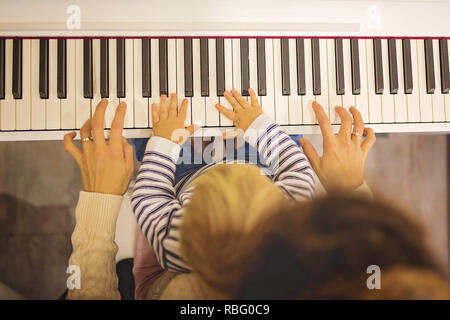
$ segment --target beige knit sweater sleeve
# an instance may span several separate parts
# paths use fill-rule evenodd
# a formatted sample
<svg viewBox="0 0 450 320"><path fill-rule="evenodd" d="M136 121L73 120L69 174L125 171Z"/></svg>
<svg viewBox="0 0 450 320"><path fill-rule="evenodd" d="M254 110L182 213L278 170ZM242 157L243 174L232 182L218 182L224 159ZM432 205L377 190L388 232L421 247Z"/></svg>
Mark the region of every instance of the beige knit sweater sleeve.
<svg viewBox="0 0 450 320"><path fill-rule="evenodd" d="M120 299L120 295L118 289L118 281L116 273L116 267L115 258L118 248L114 242L117 219L122 200L122 196L95 193L85 192L81 191L78 203L76 209L76 225L72 237L72 241L73 251L69 261L69 266L74 266L79 268L80 274L80 287L69 290L67 299Z"/></svg>

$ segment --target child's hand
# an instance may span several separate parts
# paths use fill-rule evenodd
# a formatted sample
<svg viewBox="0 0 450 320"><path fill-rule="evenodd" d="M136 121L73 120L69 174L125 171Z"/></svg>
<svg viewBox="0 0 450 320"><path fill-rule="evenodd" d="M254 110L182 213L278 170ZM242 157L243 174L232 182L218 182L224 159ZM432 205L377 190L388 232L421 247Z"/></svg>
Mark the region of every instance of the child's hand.
<svg viewBox="0 0 450 320"><path fill-rule="evenodd" d="M376 138L373 130L369 128L365 128L361 114L356 108L352 107L350 109L351 116L344 107L336 107L336 111L341 119L341 125L338 135L333 134L332 128L329 119L320 104L313 102L312 106L319 123L323 138L323 156L320 158L311 142L303 138L299 140L303 148L306 155L324 187L329 192L341 192L352 191L361 185L364 181L364 162L369 151L375 142ZM363 133L367 134L365 140L361 143ZM352 115L354 122L354 127L352 133Z"/></svg>
<svg viewBox="0 0 450 320"><path fill-rule="evenodd" d="M232 92L225 91L224 95L227 100L232 106L234 111L231 110L217 103L216 106L217 110L228 118L236 123L236 128L245 131L257 117L263 113L258 101L257 97L253 89L248 89L251 99L251 104L244 98L234 89L230 91Z"/></svg>
<svg viewBox="0 0 450 320"><path fill-rule="evenodd" d="M179 144L182 144L187 138L190 135L194 132L194 125L185 128L184 124L188 105L188 99L183 99L180 109L177 112L178 99L176 93L171 94L170 103L166 96L162 94L159 109L156 103L152 104L152 112L153 132L154 136L162 137Z"/></svg>

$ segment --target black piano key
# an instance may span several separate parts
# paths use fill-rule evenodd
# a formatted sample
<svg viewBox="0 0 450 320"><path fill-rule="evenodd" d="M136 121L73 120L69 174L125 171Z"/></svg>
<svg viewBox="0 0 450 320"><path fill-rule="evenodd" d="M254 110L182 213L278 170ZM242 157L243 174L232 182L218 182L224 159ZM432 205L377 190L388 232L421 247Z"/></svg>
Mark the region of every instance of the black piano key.
<svg viewBox="0 0 450 320"><path fill-rule="evenodd" d="M306 88L305 67L305 60L304 43L304 39L302 38L297 38L296 41L296 51L297 73L297 89L298 95L305 95L306 93Z"/></svg>
<svg viewBox="0 0 450 320"><path fill-rule="evenodd" d="M343 41L341 38L337 38L336 40L335 38L335 59L336 81L336 94L339 95L344 95L345 93L344 67L343 46Z"/></svg>
<svg viewBox="0 0 450 320"><path fill-rule="evenodd" d="M93 58L92 43L92 39L84 39L83 42L83 82L84 88L83 93L85 98L93 99Z"/></svg>
<svg viewBox="0 0 450 320"><path fill-rule="evenodd" d="M101 98L109 98L109 40L107 39L101 39L100 42L100 90Z"/></svg>
<svg viewBox="0 0 450 320"><path fill-rule="evenodd" d="M258 92L258 96L264 96L267 94L266 81L266 70L265 49L265 39L263 38L258 38L257 41L257 72Z"/></svg>
<svg viewBox="0 0 450 320"><path fill-rule="evenodd" d="M250 86L249 60L249 42L248 38L241 38L240 41L241 66L241 92L243 96L249 96L249 94L248 90Z"/></svg>
<svg viewBox="0 0 450 320"><path fill-rule="evenodd" d="M126 87L125 78L126 80L125 71L126 73L125 66L125 39L121 38L122 39L117 39L116 48L116 52L117 62L116 66L117 84L117 97L120 98L125 98L126 96Z"/></svg>
<svg viewBox="0 0 450 320"><path fill-rule="evenodd" d="M351 53L351 59L352 81L352 94L355 95L360 95L361 93L361 85L360 70L359 49L358 39L351 39L350 41Z"/></svg>
<svg viewBox="0 0 450 320"><path fill-rule="evenodd" d="M375 93L378 94L383 94L384 89L383 70L382 52L382 48L381 39L373 39L374 64L375 78Z"/></svg>
<svg viewBox="0 0 450 320"><path fill-rule="evenodd" d="M282 38L281 41L281 61L282 83L282 95L290 95L290 78L289 57L289 39L287 38Z"/></svg>
<svg viewBox="0 0 450 320"><path fill-rule="evenodd" d="M223 96L225 89L225 63L224 44L224 40L223 38L219 38L217 39L216 40L216 78L217 92L217 96Z"/></svg>
<svg viewBox="0 0 450 320"><path fill-rule="evenodd" d="M67 97L66 84L67 86L67 50L66 52L67 44L67 39L58 39L57 46L57 95L59 99L66 99Z"/></svg>
<svg viewBox="0 0 450 320"><path fill-rule="evenodd" d="M209 64L208 39L204 38L200 39L200 57L201 79L201 96L205 97L210 95L209 94Z"/></svg>
<svg viewBox="0 0 450 320"><path fill-rule="evenodd" d="M449 63L448 46L447 39L440 39L439 41L440 53L440 60L441 82L441 91L444 95L450 92L450 76Z"/></svg>
<svg viewBox="0 0 450 320"><path fill-rule="evenodd" d="M193 60L192 43L192 39L184 39L184 62L185 90L185 97L193 97Z"/></svg>
<svg viewBox="0 0 450 320"><path fill-rule="evenodd" d="M0 39L0 99L5 99L5 39Z"/></svg>
<svg viewBox="0 0 450 320"><path fill-rule="evenodd" d="M426 77L426 81L427 93L429 94L433 94L435 90L435 76L434 65L433 46L432 39L426 39L424 40L425 44L425 61Z"/></svg>
<svg viewBox="0 0 450 320"><path fill-rule="evenodd" d="M412 67L411 46L410 39L404 39L402 40L403 58L403 64L404 82L404 86L405 94L411 94L413 90L413 78Z"/></svg>
<svg viewBox="0 0 450 320"><path fill-rule="evenodd" d="M41 99L48 99L49 95L49 39L40 39L39 46L39 93Z"/></svg>
<svg viewBox="0 0 450 320"><path fill-rule="evenodd" d="M398 78L398 69L396 47L396 39L389 39L388 42L388 48L389 70L390 92L392 94L397 94L398 92L399 87Z"/></svg>
<svg viewBox="0 0 450 320"><path fill-rule="evenodd" d="M168 96L169 92L168 91L168 54L167 39L165 38L163 39L159 39L159 83L160 95L164 95Z"/></svg>
<svg viewBox="0 0 450 320"><path fill-rule="evenodd" d="M146 39L142 39L142 47L141 45L142 51L142 96L147 98L151 97L151 40L148 38L144 38Z"/></svg>
<svg viewBox="0 0 450 320"><path fill-rule="evenodd" d="M312 59L312 66L313 94L316 95L320 95L321 93L321 88L320 67L320 54L319 39L314 37L311 41Z"/></svg>
<svg viewBox="0 0 450 320"><path fill-rule="evenodd" d="M13 39L13 58L12 81L12 91L14 99L22 99L22 58L23 54L22 49L22 39Z"/></svg>

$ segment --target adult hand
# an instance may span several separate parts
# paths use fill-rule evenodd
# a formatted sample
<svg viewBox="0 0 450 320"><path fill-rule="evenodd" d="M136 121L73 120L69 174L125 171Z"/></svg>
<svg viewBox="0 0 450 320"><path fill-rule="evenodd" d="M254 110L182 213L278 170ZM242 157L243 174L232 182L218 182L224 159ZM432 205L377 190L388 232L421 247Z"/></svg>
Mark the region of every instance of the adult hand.
<svg viewBox="0 0 450 320"><path fill-rule="evenodd" d="M161 96L159 107L155 103L151 105L152 111L153 135L165 138L176 143L181 144L187 139L187 137L193 133L195 129L194 125L185 128L184 124L186 117L188 103L188 99L183 99L180 109L177 109L178 101L177 94L173 93L171 96L170 100L164 95Z"/></svg>
<svg viewBox="0 0 450 320"><path fill-rule="evenodd" d="M344 192L353 190L360 186L364 181L364 165L366 157L376 140L374 132L371 128L365 128L361 113L355 108L350 106L350 114L344 107L337 107L335 109L341 120L341 125L338 135L333 134L332 128L329 119L320 104L313 102L312 106L320 126L323 138L323 155L321 158L309 140L303 138L299 140L306 155L324 187L329 192ZM366 138L361 142L363 134L366 134ZM354 126L352 132L352 120L354 120Z"/></svg>
<svg viewBox="0 0 450 320"><path fill-rule="evenodd" d="M107 142L104 136L104 125L105 113L108 103L108 99L102 99L96 108L94 117L86 121L80 130L80 134L82 142L82 151L72 142L77 133L74 132L66 134L64 138L64 145L65 149L76 161L80 169L84 187L84 191L108 194L123 195L127 190L134 168L133 148L122 135L126 110L127 107L125 102L121 102L116 110L115 116L111 125L110 138Z"/></svg>
<svg viewBox="0 0 450 320"><path fill-rule="evenodd" d="M256 95L253 89L250 88L248 91L250 95L250 103L235 90L231 90L231 93L227 91L224 92L224 96L233 108L233 111L219 104L216 104L216 107L219 112L229 119L235 122L236 126L236 129L240 129L245 132L247 129L256 118L263 113L263 112Z"/></svg>

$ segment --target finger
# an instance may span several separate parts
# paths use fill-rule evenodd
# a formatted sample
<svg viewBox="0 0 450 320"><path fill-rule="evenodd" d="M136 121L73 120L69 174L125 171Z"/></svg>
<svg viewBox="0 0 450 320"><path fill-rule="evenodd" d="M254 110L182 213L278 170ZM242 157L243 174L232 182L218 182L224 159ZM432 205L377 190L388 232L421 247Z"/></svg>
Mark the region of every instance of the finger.
<svg viewBox="0 0 450 320"><path fill-rule="evenodd" d="M376 137L374 132L372 128L364 128L364 133L366 134L366 138L365 139L362 143L361 145L361 149L367 154L370 150L374 144L376 140Z"/></svg>
<svg viewBox="0 0 450 320"><path fill-rule="evenodd" d="M361 113L354 107L350 107L350 113L352 114L354 121L354 126L353 131L354 133L358 133L360 135L352 135L352 140L357 141L355 142L360 143L362 134L363 134L364 130L364 122Z"/></svg>
<svg viewBox="0 0 450 320"><path fill-rule="evenodd" d="M251 100L251 105L254 107L260 107L258 99L254 90L250 88L249 88L248 92L249 92Z"/></svg>
<svg viewBox="0 0 450 320"><path fill-rule="evenodd" d="M188 135L192 135L193 133L199 129L200 129L200 126L193 124L191 125L187 127L186 126L186 130L188 134Z"/></svg>
<svg viewBox="0 0 450 320"><path fill-rule="evenodd" d="M300 138L299 141L300 145L301 145L306 156L310 162L315 172L318 173L320 169L320 157L312 144L308 139L304 138Z"/></svg>
<svg viewBox="0 0 450 320"><path fill-rule="evenodd" d="M119 147L122 145L123 131L124 124L127 106L125 102L121 102L117 108L115 114L115 116L113 120L111 125L110 138L110 142L111 146Z"/></svg>
<svg viewBox="0 0 450 320"><path fill-rule="evenodd" d="M91 136L92 132L92 119L88 119L83 125L80 130L80 135L81 139L86 138L92 137Z"/></svg>
<svg viewBox="0 0 450 320"><path fill-rule="evenodd" d="M178 100L177 95L178 94L175 93L171 94L169 110L169 112L168 116L172 118L178 117L177 116L177 106Z"/></svg>
<svg viewBox="0 0 450 320"><path fill-rule="evenodd" d="M178 112L178 118L183 120L184 121L185 121L187 113L188 105L188 99L184 98L181 104L181 106Z"/></svg>
<svg viewBox="0 0 450 320"><path fill-rule="evenodd" d="M215 106L218 111L222 114L226 116L227 118L233 121L235 120L235 112L219 104L216 104Z"/></svg>
<svg viewBox="0 0 450 320"><path fill-rule="evenodd" d="M236 100L237 100L241 107L244 108L244 109L249 107L248 102L238 91L233 89L231 92Z"/></svg>
<svg viewBox="0 0 450 320"><path fill-rule="evenodd" d="M159 122L159 118L158 107L156 103L153 103L151 106L152 117L152 121L153 125L157 124Z"/></svg>
<svg viewBox="0 0 450 320"><path fill-rule="evenodd" d="M312 107L317 119L324 139L330 139L334 138L333 130L332 129L329 118L328 117L320 104L314 101L312 103Z"/></svg>
<svg viewBox="0 0 450 320"><path fill-rule="evenodd" d="M75 145L73 141L76 135L76 132L72 132L67 134L64 136L64 148L66 152L70 154L75 161L80 165L82 158L83 154L81 150L77 147Z"/></svg>
<svg viewBox="0 0 450 320"><path fill-rule="evenodd" d="M244 134L243 131L244 130L227 130L229 131L225 131L222 135L223 140L239 138L242 138Z"/></svg>
<svg viewBox="0 0 450 320"><path fill-rule="evenodd" d="M238 101L236 100L230 92L226 91L225 90L224 95L227 100L231 105L232 106L234 111L238 111L242 110L242 108Z"/></svg>
<svg viewBox="0 0 450 320"><path fill-rule="evenodd" d="M339 116L341 120L341 124L338 135L350 138L351 135L352 125L353 120L350 114L345 108L336 105L335 110L336 112Z"/></svg>
<svg viewBox="0 0 450 320"><path fill-rule="evenodd" d="M94 115L91 122L92 128L93 137L94 141L100 145L106 145L106 141L104 135L104 126L105 112L108 105L108 100L106 99L102 99L97 106Z"/></svg>
<svg viewBox="0 0 450 320"><path fill-rule="evenodd" d="M160 106L159 104L160 119L167 119L168 117L169 102L166 95L161 95Z"/></svg>

